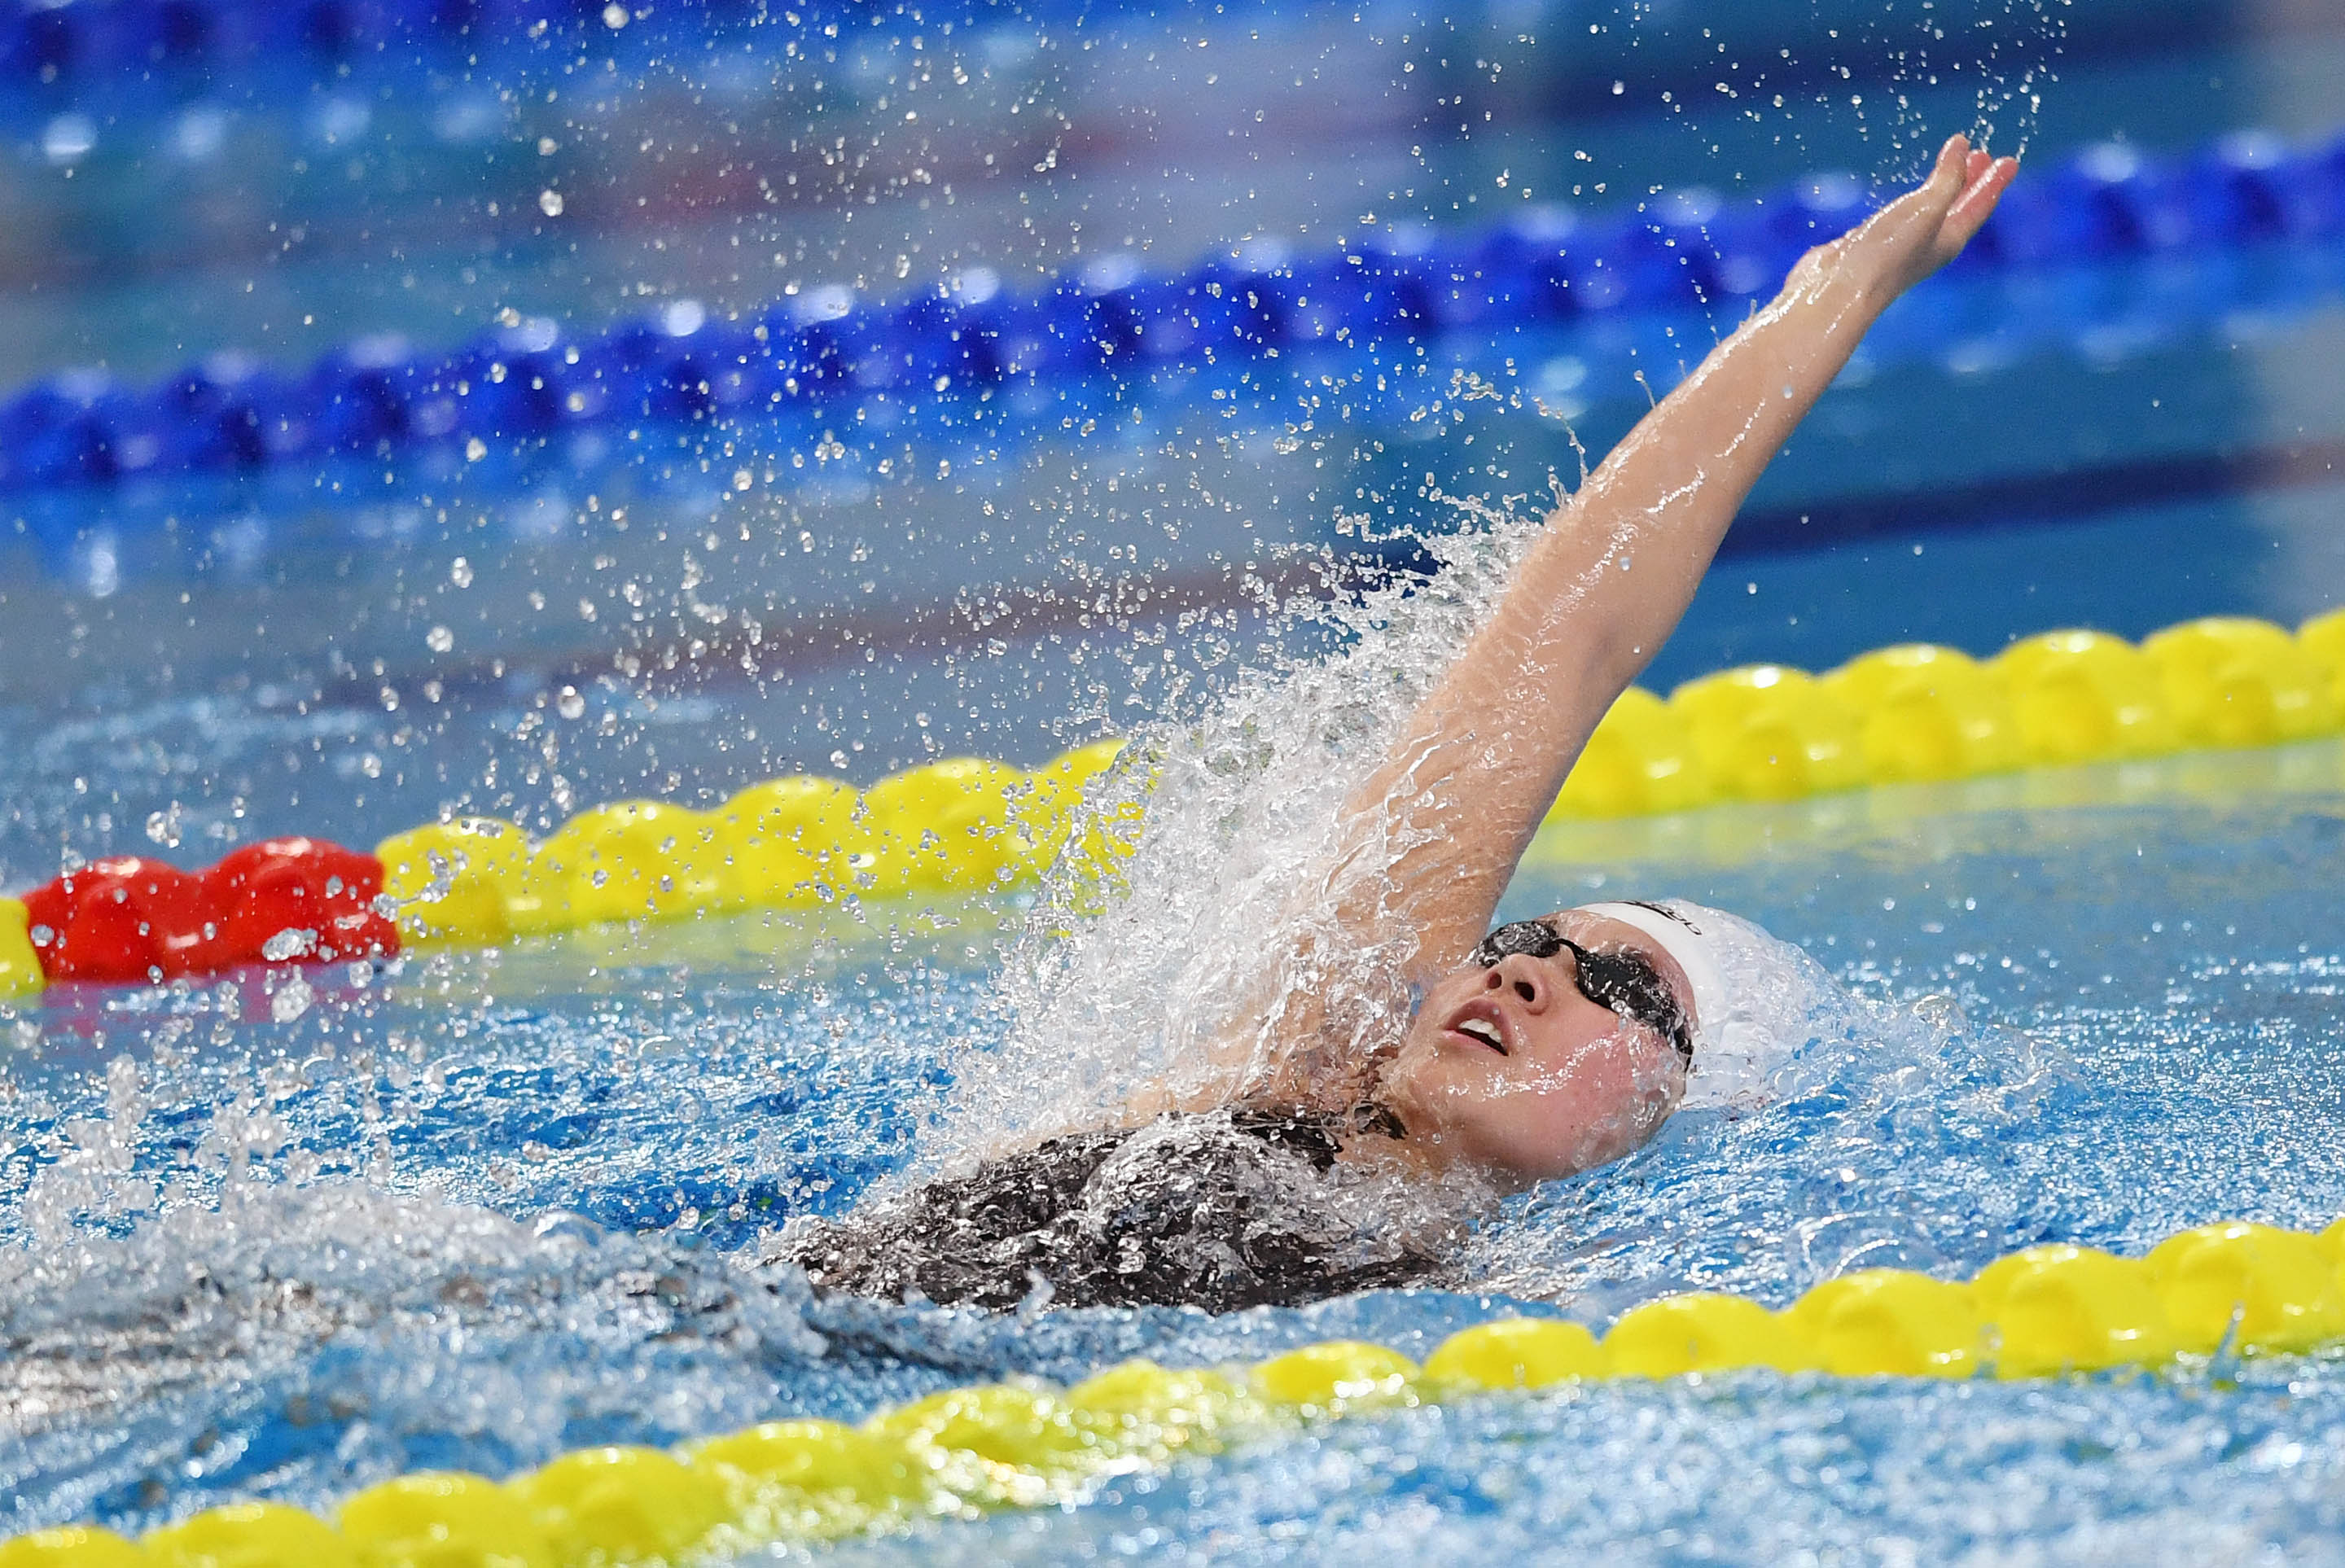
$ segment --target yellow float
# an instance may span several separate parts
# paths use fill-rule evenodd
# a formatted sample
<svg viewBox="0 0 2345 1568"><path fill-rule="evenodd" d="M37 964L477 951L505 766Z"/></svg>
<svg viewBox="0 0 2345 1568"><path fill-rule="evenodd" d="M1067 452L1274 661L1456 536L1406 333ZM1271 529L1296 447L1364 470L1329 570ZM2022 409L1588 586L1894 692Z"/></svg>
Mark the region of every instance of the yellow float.
<svg viewBox="0 0 2345 1568"><path fill-rule="evenodd" d="M25 904L15 898L0 898L0 1004L36 996L46 987L46 977L29 934L29 916Z"/></svg>
<svg viewBox="0 0 2345 1568"><path fill-rule="evenodd" d="M1626 1312L1601 1342L1615 1375L1662 1379L1687 1374L1765 1366L1781 1371L1800 1371L1817 1365L1815 1350L1794 1319L1770 1311L1755 1302L1732 1295L1702 1292L1664 1297Z"/></svg>

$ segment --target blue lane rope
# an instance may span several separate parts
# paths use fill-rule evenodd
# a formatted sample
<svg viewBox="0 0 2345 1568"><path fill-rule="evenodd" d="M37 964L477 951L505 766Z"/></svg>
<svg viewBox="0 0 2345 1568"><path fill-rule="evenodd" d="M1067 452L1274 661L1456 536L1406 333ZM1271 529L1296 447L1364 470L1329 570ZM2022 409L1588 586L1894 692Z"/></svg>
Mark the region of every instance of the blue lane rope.
<svg viewBox="0 0 2345 1568"><path fill-rule="evenodd" d="M820 59L841 44L875 35L937 39L987 30L1095 29L1126 15L1224 28L1318 13L1355 20L1351 8L1314 0L1175 0L1172 5L1132 0L0 0L0 88L48 101L84 88L109 89L96 106L113 113L124 88L210 82L221 73L285 70L338 73L378 64L420 63L466 70L485 61L502 69L535 61L557 66L584 52L620 51L645 60L678 57L756 42L770 56L793 38L806 59ZM1575 39L1565 66L1591 82L1614 78L1635 61L1650 68L1712 70L1712 34L1783 41L1822 28L1811 0L1747 0L1734 17L1706 17L1700 29L1636 15L1632 0L1616 0L1583 20L1615 16L1621 36ZM2230 9L2217 0L2152 0L2153 18L2140 15L2140 0L2073 0L2062 20L2063 51L2069 59L2109 42L2137 43L2145 27L2167 38L2228 38ZM1960 15L1939 14L1947 28L1964 26L1959 15L1998 10L1994 0L1946 0ZM1442 18L1445 26L1490 25L1478 0ZM1513 35L1521 21L1508 12L1502 30ZM1853 0L1831 0L1841 10L1854 18Z"/></svg>
<svg viewBox="0 0 2345 1568"><path fill-rule="evenodd" d="M1019 296L972 272L907 301L865 302L840 287L794 290L760 313L718 320L687 301L584 337L546 320L518 319L437 359L391 339L360 339L293 373L240 356L217 356L147 388L127 388L96 371L66 371L0 405L0 490L20 492L172 474L245 474L428 448L514 447L599 429L737 425L841 405L1003 407L1080 384L1142 379L1157 370L1248 364L1314 349L1337 352L1455 334L1715 309L1730 316L1774 288L1801 251L1860 218L1871 195L1854 177L1826 175L1733 204L1689 191L1592 220L1551 208L1490 229L1367 239L1331 251L1290 255L1267 243L1225 251L1177 276L1149 275L1125 256L1101 258ZM1971 275L2345 236L2345 134L2308 147L2243 131L2171 160L2100 146L2020 183L1958 267Z"/></svg>
<svg viewBox="0 0 2345 1568"><path fill-rule="evenodd" d="M1012 9L983 0L868 4L854 0L627 0L614 17L611 0L0 0L0 84L49 87L181 76L269 62L302 61L326 68L410 50L458 58L483 48L527 47L550 59L584 46L653 39L676 46L763 29L805 37L838 37L877 27L943 29L1077 15L1076 7L1051 0L1038 9Z"/></svg>

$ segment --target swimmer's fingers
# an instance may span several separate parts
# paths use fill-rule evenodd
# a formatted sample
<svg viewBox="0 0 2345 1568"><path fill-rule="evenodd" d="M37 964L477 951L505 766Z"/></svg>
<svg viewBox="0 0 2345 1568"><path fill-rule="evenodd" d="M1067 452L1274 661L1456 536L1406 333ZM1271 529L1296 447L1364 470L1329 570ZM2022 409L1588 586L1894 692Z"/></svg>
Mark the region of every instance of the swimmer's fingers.
<svg viewBox="0 0 2345 1568"><path fill-rule="evenodd" d="M1944 218L1940 230L1940 245L1945 259L1950 260L1978 233L2015 177L2019 167L2016 157L1989 158L1985 153L1972 153L1964 188Z"/></svg>
<svg viewBox="0 0 2345 1568"><path fill-rule="evenodd" d="M1904 273L1917 260L1924 273L1941 264L1944 258L1934 254L1951 217L1965 192L1971 160L1976 157L1964 136L1955 135L1945 142L1925 180L1884 207L1849 238L1860 248L1873 250L1893 272ZM1897 288L1907 287L1921 272L1898 278Z"/></svg>
<svg viewBox="0 0 2345 1568"><path fill-rule="evenodd" d="M1971 161L1980 156L1973 150L1967 137L1959 134L1949 137L1942 147L1929 175L1921 185L1892 205L1892 210L1903 207L1930 232L1942 226L1965 191Z"/></svg>
<svg viewBox="0 0 2345 1568"><path fill-rule="evenodd" d="M2016 173L2016 159L1996 159L1959 135L1948 137L1925 181L1883 209L1866 228L1880 232L1879 256L1893 292L1901 292L1952 260L1977 233Z"/></svg>

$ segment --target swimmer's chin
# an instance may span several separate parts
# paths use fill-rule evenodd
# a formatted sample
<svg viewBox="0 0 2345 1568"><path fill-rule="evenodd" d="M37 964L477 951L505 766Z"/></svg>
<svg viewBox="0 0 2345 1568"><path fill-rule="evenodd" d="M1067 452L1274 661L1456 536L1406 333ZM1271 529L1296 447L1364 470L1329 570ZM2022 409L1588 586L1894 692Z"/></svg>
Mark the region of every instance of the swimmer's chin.
<svg viewBox="0 0 2345 1568"><path fill-rule="evenodd" d="M1473 1112L1488 1105L1436 1093L1429 1095L1406 1071L1395 1071L1381 1085L1378 1100L1398 1124L1403 1136L1365 1154L1376 1161L1398 1164L1433 1176L1466 1176L1501 1195L1525 1190L1547 1181L1566 1179L1624 1158L1647 1144L1681 1102L1681 1083L1650 1086L1630 1103L1552 1140L1528 1147L1477 1125Z"/></svg>

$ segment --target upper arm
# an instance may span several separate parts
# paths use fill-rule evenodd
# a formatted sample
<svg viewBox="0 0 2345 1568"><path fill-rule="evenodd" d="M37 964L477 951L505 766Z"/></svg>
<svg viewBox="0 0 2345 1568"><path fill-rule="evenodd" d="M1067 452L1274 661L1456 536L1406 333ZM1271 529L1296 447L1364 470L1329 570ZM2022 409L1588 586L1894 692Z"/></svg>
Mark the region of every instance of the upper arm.
<svg viewBox="0 0 2345 1568"><path fill-rule="evenodd" d="M1619 598L1627 589L1618 542L1579 504L1567 501L1531 541L1502 595L1434 689L1404 723L1385 762L1346 804L1347 836L1382 851L1383 884L1376 900L1383 921L1414 932L1419 975L1453 967L1482 936L1510 877L1591 732L1648 656L1622 656Z"/></svg>
<svg viewBox="0 0 2345 1568"><path fill-rule="evenodd" d="M1128 1102L1134 1117L1255 1097L1341 1109L1365 1093L1396 1011L1406 1017L1407 986L1455 967L1480 939L1516 866L1590 733L1632 673L1614 644L1619 616L1608 593L1611 547L1576 505L1565 503L1528 541L1504 589L1430 692L1399 723L1378 766L1346 798L1328 857L1291 891L1296 905L1285 938L1264 953L1248 994L1230 997L1230 1029Z"/></svg>

